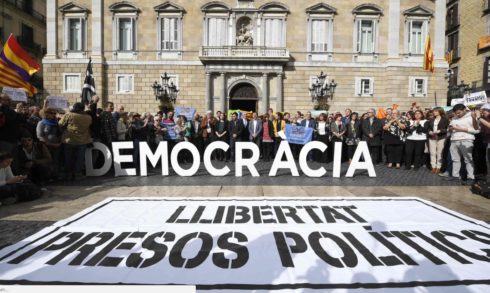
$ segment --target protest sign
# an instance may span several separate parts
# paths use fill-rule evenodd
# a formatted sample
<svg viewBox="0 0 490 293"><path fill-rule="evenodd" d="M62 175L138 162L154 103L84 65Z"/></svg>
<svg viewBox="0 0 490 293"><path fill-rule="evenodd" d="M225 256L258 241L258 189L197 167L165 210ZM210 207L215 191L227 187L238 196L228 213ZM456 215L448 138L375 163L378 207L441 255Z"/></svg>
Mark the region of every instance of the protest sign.
<svg viewBox="0 0 490 293"><path fill-rule="evenodd" d="M363 198L301 198L206 198L135 197L131 198L110 198L65 220L59 221L22 241L0 250L0 284L48 284L52 283L101 284L169 284L196 285L198 292L259 291L316 289L320 290L335 289L344 291L373 289L384 290L405 288L407 292L427 291L434 287L440 292L483 292L490 285L489 269L490 225L465 216L430 202L415 198L389 197Z"/></svg>
<svg viewBox="0 0 490 293"><path fill-rule="evenodd" d="M181 115L185 116L188 121L191 121L193 118L196 112L196 108L190 107L176 107L176 109L175 113L177 117Z"/></svg>
<svg viewBox="0 0 490 293"><path fill-rule="evenodd" d="M482 105L487 103L487 98L485 90L480 92L473 93L464 96L463 101L464 105L469 106L473 106Z"/></svg>
<svg viewBox="0 0 490 293"><path fill-rule="evenodd" d="M161 122L162 127L166 129L165 135L166 139L172 140L176 140L177 139L177 135L175 129L175 123L167 123L163 122L162 124Z"/></svg>
<svg viewBox="0 0 490 293"><path fill-rule="evenodd" d="M308 128L301 126L294 125L290 124L287 124L285 128L285 134L289 143L298 144L305 144L311 141L313 133L313 129L308 127Z"/></svg>
<svg viewBox="0 0 490 293"><path fill-rule="evenodd" d="M27 102L27 95L25 91L21 89L17 88L3 87L2 92L3 93L7 94L11 99L12 101L17 102Z"/></svg>
<svg viewBox="0 0 490 293"><path fill-rule="evenodd" d="M47 99L47 105L49 108L60 109L67 109L69 106L68 102L66 98L62 96L49 96L45 99Z"/></svg>
<svg viewBox="0 0 490 293"><path fill-rule="evenodd" d="M464 99L462 98L460 99L452 99L451 102L451 106L454 106L458 104L464 104Z"/></svg>

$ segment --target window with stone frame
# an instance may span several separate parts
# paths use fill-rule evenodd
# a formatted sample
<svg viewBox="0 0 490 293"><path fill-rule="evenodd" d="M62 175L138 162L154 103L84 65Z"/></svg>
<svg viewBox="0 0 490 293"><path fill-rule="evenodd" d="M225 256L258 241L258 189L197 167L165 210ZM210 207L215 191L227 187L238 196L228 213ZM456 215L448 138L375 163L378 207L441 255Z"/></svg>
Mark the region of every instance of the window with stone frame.
<svg viewBox="0 0 490 293"><path fill-rule="evenodd" d="M81 74L79 73L64 73L63 76L63 92L66 93L81 93Z"/></svg>
<svg viewBox="0 0 490 293"><path fill-rule="evenodd" d="M286 34L287 14L289 13L289 9L285 5L278 2L272 2L262 5L259 9L262 16L262 42L266 47L277 48L281 48L286 47Z"/></svg>
<svg viewBox="0 0 490 293"><path fill-rule="evenodd" d="M133 52L137 51L137 31L138 15L140 11L138 8L127 2L123 1L121 2L117 2L109 6L109 8L113 15L113 50L116 52Z"/></svg>
<svg viewBox="0 0 490 293"><path fill-rule="evenodd" d="M367 97L375 95L374 94L374 78L370 77L356 77L355 80L355 95L363 97Z"/></svg>
<svg viewBox="0 0 490 293"><path fill-rule="evenodd" d="M358 6L353 10L354 18L354 52L361 54L374 54L378 51L379 27L379 22L380 18L383 14L382 8L377 5L373 4L363 4Z"/></svg>
<svg viewBox="0 0 490 293"><path fill-rule="evenodd" d="M201 7L201 10L204 14L204 21L203 25L204 29L204 46L217 47L227 46L230 42L229 38L230 28L229 23L231 12L231 8L227 5L221 2L209 2Z"/></svg>
<svg viewBox="0 0 490 293"><path fill-rule="evenodd" d="M433 17L434 11L422 5L418 5L404 11L403 13L405 17L405 29L404 48L405 54L410 55L424 55L425 44L429 30L430 19Z"/></svg>
<svg viewBox="0 0 490 293"><path fill-rule="evenodd" d="M180 6L168 1L153 8L157 14L158 20L157 37L158 35L158 51L178 51L182 50L182 29L183 15L186 11Z"/></svg>
<svg viewBox="0 0 490 293"><path fill-rule="evenodd" d="M116 75L116 92L119 94L130 94L134 92L134 75L132 74L120 74Z"/></svg>
<svg viewBox="0 0 490 293"><path fill-rule="evenodd" d="M409 80L409 94L410 96L419 97L424 97L427 95L428 89L428 78L426 77L410 77Z"/></svg>
<svg viewBox="0 0 490 293"><path fill-rule="evenodd" d="M65 57L70 58L82 58L86 57L87 45L87 19L89 11L87 8L74 4L71 2L59 7L60 14L62 14L64 35L63 42L63 49Z"/></svg>
<svg viewBox="0 0 490 293"><path fill-rule="evenodd" d="M308 37L307 35L308 46L307 50L313 55L318 55L318 53L331 53L333 50L333 23L334 15L337 13L335 8L324 3L319 3L306 9L308 20ZM312 57L311 59L316 59Z"/></svg>

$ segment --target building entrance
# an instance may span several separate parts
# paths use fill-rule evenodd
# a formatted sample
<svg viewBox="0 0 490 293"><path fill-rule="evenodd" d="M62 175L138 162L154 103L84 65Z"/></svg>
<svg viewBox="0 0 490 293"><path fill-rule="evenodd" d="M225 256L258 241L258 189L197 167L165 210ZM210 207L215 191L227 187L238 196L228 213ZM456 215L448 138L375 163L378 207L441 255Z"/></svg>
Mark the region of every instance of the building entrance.
<svg viewBox="0 0 490 293"><path fill-rule="evenodd" d="M233 88L230 93L229 109L235 110L240 109L238 110L257 112L257 107L258 97L256 88L252 85L247 83L240 83Z"/></svg>

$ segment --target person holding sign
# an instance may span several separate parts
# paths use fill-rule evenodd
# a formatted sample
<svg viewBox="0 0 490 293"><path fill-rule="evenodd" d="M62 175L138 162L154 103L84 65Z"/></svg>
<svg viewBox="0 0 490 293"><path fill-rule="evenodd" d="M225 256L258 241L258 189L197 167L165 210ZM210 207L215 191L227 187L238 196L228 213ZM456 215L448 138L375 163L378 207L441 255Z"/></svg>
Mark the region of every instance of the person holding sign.
<svg viewBox="0 0 490 293"><path fill-rule="evenodd" d="M466 107L462 104L458 104L453 107L454 116L448 128L451 138L450 152L453 164L452 176L454 181L461 177L459 174L461 166L461 157L462 157L466 166L467 176L467 181L462 181L462 185L470 185L475 179L474 175L473 150L473 145L475 138L475 134L478 133L480 128L476 116L476 112L466 112Z"/></svg>

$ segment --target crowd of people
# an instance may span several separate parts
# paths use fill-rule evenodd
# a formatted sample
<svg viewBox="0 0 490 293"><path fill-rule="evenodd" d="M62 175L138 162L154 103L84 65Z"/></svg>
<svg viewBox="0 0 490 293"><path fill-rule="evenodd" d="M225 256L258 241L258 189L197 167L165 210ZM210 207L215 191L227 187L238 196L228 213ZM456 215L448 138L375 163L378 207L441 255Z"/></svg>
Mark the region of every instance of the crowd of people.
<svg viewBox="0 0 490 293"><path fill-rule="evenodd" d="M139 142L146 141L154 150L161 141L167 141L170 150L178 143L184 141L193 143L203 156L205 148L213 141L223 141L230 145L229 151L216 150L211 159L222 161L233 161L235 156L235 143L239 141L249 141L258 145L261 151L260 159L267 162L273 158L283 138L281 134L288 123L313 129L313 139L329 145L325 152L311 151L307 157L308 161L327 163L332 162L335 142L343 142L343 161L350 162L360 141L366 141L374 164L385 164L387 168L412 170L416 171L422 167L427 167L434 173L452 180L461 180L462 184L469 184L477 179L477 175L486 178L490 156L490 103L477 110L470 110L462 104L455 105L448 114L442 108L422 109L414 105L405 112L388 107L381 118L374 108L364 112L356 112L346 109L344 113L322 113L315 119L310 112L282 113L270 109L262 115L254 112L250 118L233 112L229 118L225 113L208 111L202 116L197 112L191 121L184 116L175 117L173 112L142 113L127 112L122 104L116 111L113 102L106 102L103 109L98 107L99 98L95 95L89 105L75 103L67 113L50 107L45 103L42 108L19 103L14 107L8 95L0 93L0 202L40 196L43 187L55 180L76 180L83 176L86 149L92 147L94 142L100 142L110 147L113 141L134 141L133 156L136 165L139 159ZM290 144L295 160L299 157L302 145ZM183 152L179 159L183 163L191 162L192 156ZM100 160L94 151L93 161L96 166Z"/></svg>

